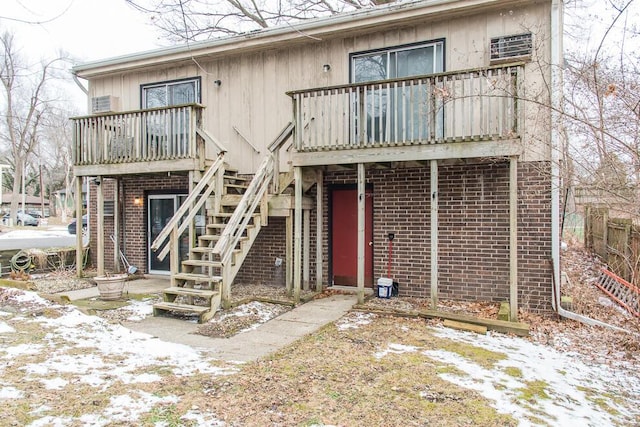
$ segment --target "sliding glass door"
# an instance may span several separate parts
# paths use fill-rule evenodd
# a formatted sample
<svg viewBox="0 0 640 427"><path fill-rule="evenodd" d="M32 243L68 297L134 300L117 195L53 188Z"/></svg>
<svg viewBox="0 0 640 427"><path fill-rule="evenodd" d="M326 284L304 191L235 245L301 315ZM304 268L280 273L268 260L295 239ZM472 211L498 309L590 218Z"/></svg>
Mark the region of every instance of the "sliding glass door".
<svg viewBox="0 0 640 427"><path fill-rule="evenodd" d="M436 133L441 133L441 128L437 130L429 129L429 120L424 120L431 105L429 96L431 88L424 86L405 87L401 83L373 85L362 91L355 94L352 103L356 112L353 116L354 141L367 143L404 140L426 139L432 130ZM352 83L361 83L433 74L444 71L444 41L395 48L351 55Z"/></svg>
<svg viewBox="0 0 640 427"><path fill-rule="evenodd" d="M158 260L157 255L169 242L168 238L166 242L158 251L152 251L150 246L173 216L188 195L182 194L159 194L159 195L148 195L148 216L147 220L149 241L148 239L148 271L152 274L170 274L170 257L168 256L162 261ZM190 246L188 229L179 237L179 256L180 260L188 259ZM199 214L195 216L195 240L200 235L204 233L205 223L204 206Z"/></svg>

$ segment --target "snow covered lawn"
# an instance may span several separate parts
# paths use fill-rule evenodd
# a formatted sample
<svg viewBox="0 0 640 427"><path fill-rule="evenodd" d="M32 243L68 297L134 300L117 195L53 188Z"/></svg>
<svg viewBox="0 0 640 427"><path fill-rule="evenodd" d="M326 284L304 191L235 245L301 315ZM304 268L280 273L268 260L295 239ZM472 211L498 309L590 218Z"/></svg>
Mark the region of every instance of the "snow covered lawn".
<svg viewBox="0 0 640 427"><path fill-rule="evenodd" d="M445 425L573 425L596 426L640 424L640 376L638 367L594 364L576 353L564 352L526 340L498 334L480 335L446 329L437 323L352 312L331 327L325 328L269 358L247 365L223 363L189 347L163 342L148 335L136 333L102 318L84 315L72 306L57 306L30 292L0 288L0 425L61 426L150 425L154 426L299 425ZM129 315L143 317L149 313L143 304L132 306ZM247 306L251 313L259 309Z"/></svg>

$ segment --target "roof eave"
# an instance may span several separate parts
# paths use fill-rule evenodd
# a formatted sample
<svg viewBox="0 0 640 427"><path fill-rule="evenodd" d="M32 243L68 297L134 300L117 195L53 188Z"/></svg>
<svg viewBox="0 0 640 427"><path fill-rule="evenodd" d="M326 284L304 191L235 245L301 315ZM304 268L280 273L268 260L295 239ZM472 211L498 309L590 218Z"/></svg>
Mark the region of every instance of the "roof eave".
<svg viewBox="0 0 640 427"><path fill-rule="evenodd" d="M502 6L523 1L519 0L422 0L403 3L394 3L387 6L357 11L298 23L292 25L249 32L234 36L151 50L77 65L71 71L80 78L89 78L101 75L122 72L157 65L159 57L164 64L186 61L207 56L219 56L229 52L239 53L244 51L257 50L266 47L272 48L304 40L322 38L334 33L347 31L351 32L365 30L373 27L392 26L401 22L409 22L444 13L450 14L461 13L483 7L494 5Z"/></svg>

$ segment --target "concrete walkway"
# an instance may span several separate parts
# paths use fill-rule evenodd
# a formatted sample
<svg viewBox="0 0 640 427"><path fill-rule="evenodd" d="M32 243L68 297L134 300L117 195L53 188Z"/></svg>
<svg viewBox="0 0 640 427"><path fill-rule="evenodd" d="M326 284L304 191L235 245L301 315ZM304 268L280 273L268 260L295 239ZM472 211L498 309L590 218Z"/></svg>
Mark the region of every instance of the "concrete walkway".
<svg viewBox="0 0 640 427"><path fill-rule="evenodd" d="M125 322L124 326L134 331L146 333L165 341L187 345L210 353L213 357L227 361L248 362L271 354L305 336L318 330L324 326L339 319L347 313L357 301L356 294L345 294L309 301L259 326L253 330L238 334L229 338L212 338L196 334L198 323L167 317L148 317L140 322ZM128 282L126 290L134 294L159 292L169 286L166 279L146 279ZM90 298L98 296L97 287L64 293L72 300Z"/></svg>
<svg viewBox="0 0 640 427"><path fill-rule="evenodd" d="M327 324L337 320L346 314L357 301L356 295L334 295L323 299L313 300L297 307L259 326L253 330L241 333L229 338L212 338L195 334L198 324L168 317L149 317L141 322L123 324L128 328L135 331L147 333L165 341L188 345L211 353L213 357L228 361L248 362L269 355L305 336L318 330Z"/></svg>

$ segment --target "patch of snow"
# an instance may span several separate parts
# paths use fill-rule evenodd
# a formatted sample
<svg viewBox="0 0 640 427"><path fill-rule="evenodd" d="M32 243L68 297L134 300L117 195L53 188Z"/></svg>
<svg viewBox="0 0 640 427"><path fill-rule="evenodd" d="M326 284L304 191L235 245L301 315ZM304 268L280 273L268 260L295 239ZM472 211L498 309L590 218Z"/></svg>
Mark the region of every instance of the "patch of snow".
<svg viewBox="0 0 640 427"><path fill-rule="evenodd" d="M15 332L15 329L6 323L1 321L0 322L0 333L11 333Z"/></svg>
<svg viewBox="0 0 640 427"><path fill-rule="evenodd" d="M257 318L251 325L237 332L240 333L244 333L255 329L270 320L282 314L282 307L271 303L264 303L255 301L254 301L241 305L228 312L223 314L216 319L211 320L211 322L222 322L227 319L234 318L238 318L250 316L256 316Z"/></svg>
<svg viewBox="0 0 640 427"><path fill-rule="evenodd" d="M156 374L151 374L145 373L132 377L130 383L149 383L161 381L162 377Z"/></svg>
<svg viewBox="0 0 640 427"><path fill-rule="evenodd" d="M32 421L27 427L62 427L70 425L74 421L69 417L63 417L45 416L45 417Z"/></svg>
<svg viewBox="0 0 640 427"><path fill-rule="evenodd" d="M41 297L35 292L23 292L16 289L13 289L9 299L13 300L19 303L28 303L40 306L52 306L53 304L49 301Z"/></svg>
<svg viewBox="0 0 640 427"><path fill-rule="evenodd" d="M385 350L375 353L376 359L380 359L390 354L400 354L410 352L414 352L418 351L418 348L414 346L410 346L401 344L391 343Z"/></svg>
<svg viewBox="0 0 640 427"><path fill-rule="evenodd" d="M604 296L600 296L598 299L598 303L603 306L613 308L625 316L625 317L630 318L632 317L629 312L617 303L613 301L609 298Z"/></svg>
<svg viewBox="0 0 640 427"><path fill-rule="evenodd" d="M129 395L111 396L109 407L105 410L104 414L110 421L131 422L137 421L141 414L148 412L150 408L160 404L176 403L180 400L175 396L168 396L162 397L142 391L138 391L139 396L135 397Z"/></svg>
<svg viewBox="0 0 640 427"><path fill-rule="evenodd" d="M211 414L206 412L202 413L198 407L192 408L180 418L184 421L189 421L198 426L222 427L226 427L226 423L218 419L215 414Z"/></svg>
<svg viewBox="0 0 640 427"><path fill-rule="evenodd" d="M41 379L41 382L45 385L45 389L52 390L56 390L64 388L68 383L69 382L61 378L57 377L58 378L48 379Z"/></svg>
<svg viewBox="0 0 640 427"><path fill-rule="evenodd" d="M355 313L350 313L339 320L336 324L338 330L342 331L350 329L356 329L362 326L369 324L376 315L370 313L354 312Z"/></svg>
<svg viewBox="0 0 640 427"><path fill-rule="evenodd" d="M14 387L10 386L6 386L1 388L0 389L0 399L17 399L23 397L23 393L19 390Z"/></svg>
<svg viewBox="0 0 640 427"><path fill-rule="evenodd" d="M149 302L141 301L137 301L133 300L135 301L130 301L129 305L121 308L120 310L127 312L131 312L126 318L127 321L140 321L145 319L153 314L153 306Z"/></svg>
<svg viewBox="0 0 640 427"><path fill-rule="evenodd" d="M17 356L37 354L41 352L42 346L37 344L20 344L15 346L10 347L0 348L0 350L6 353L3 359L11 359L17 357Z"/></svg>
<svg viewBox="0 0 640 427"><path fill-rule="evenodd" d="M532 343L526 340L497 334L481 335L439 327L434 329L437 336L503 354L507 357L496 363L494 369L487 369L455 353L443 350L424 350L424 354L433 359L454 366L467 374L463 376L447 373L439 374L442 378L463 387L473 389L495 402L494 406L498 411L509 414L520 420L523 425L527 425L527 420L536 417L552 425L579 425L594 426L615 424L610 414L592 400L596 398L624 416L631 418L640 416L639 412L621 406L614 397L622 390L640 390L640 381L636 378L623 375L605 366L587 366L572 354L560 353L553 349ZM548 398L539 397L527 400L526 405L518 404L522 390L527 390L534 381L540 381ZM507 375L507 368L517 368L521 375ZM593 392L591 396L586 393L586 388Z"/></svg>
<svg viewBox="0 0 640 427"><path fill-rule="evenodd" d="M197 350L185 345L165 342L146 334L132 331L120 325L111 324L103 319L93 316L88 316L76 310L70 310L62 316L55 318L44 318L39 320L55 332L55 336L68 341L71 346L77 348L96 349L106 357L117 357L122 359L119 369L120 373L132 371L142 366L155 365L153 364L173 366L173 372L177 375L190 375L195 372L217 374L222 374L226 371L213 366L203 358Z"/></svg>

